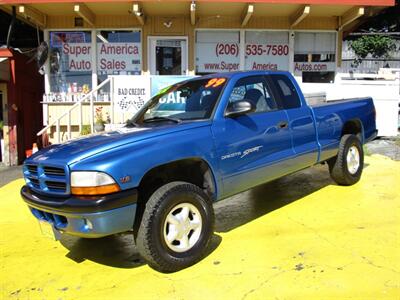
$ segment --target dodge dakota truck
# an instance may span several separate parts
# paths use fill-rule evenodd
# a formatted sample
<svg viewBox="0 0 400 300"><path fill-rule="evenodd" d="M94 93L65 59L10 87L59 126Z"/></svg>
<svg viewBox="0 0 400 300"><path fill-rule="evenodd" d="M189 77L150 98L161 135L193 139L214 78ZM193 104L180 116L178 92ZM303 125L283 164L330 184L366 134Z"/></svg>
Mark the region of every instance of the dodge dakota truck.
<svg viewBox="0 0 400 300"><path fill-rule="evenodd" d="M291 73L258 71L214 74L183 81L165 88L147 102L123 128L53 145L34 154L24 162L23 172L26 183L21 190L22 197L40 224L58 235L73 235L85 238L96 238L124 232L133 232L139 253L149 265L160 271L171 272L190 266L202 258L213 234L214 222L213 203L264 183L320 163L327 163L332 178L337 184L349 186L359 181L363 168L363 144L376 137L375 110L371 97L336 101L309 106Z"/></svg>

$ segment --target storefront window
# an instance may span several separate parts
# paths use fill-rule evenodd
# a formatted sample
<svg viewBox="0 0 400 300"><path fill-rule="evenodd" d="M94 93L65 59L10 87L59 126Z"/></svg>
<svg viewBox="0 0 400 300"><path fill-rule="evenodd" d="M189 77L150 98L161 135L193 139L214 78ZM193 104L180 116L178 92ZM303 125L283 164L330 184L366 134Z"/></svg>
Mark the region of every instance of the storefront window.
<svg viewBox="0 0 400 300"><path fill-rule="evenodd" d="M220 72L230 72L239 70L240 66L239 46L240 42L240 35L239 31L198 31L196 34L196 74L202 75L204 74Z"/></svg>
<svg viewBox="0 0 400 300"><path fill-rule="evenodd" d="M280 70L289 71L289 32L278 32L256 31L246 31L245 36L245 70L270 70L275 71Z"/></svg>
<svg viewBox="0 0 400 300"><path fill-rule="evenodd" d="M311 33L301 32L295 34L294 74L298 76L302 76L303 82L333 82L335 74L336 66L335 60L336 60L336 33Z"/></svg>
<svg viewBox="0 0 400 300"><path fill-rule="evenodd" d="M99 83L101 82L109 75L140 75L142 66L141 61L142 51L140 37L140 31L97 31L97 70Z"/></svg>
<svg viewBox="0 0 400 300"><path fill-rule="evenodd" d="M97 39L97 63L98 85L102 82L110 75L141 75L142 64L141 60L142 56L141 41L141 36L140 31L125 31L117 30L107 31L103 30L96 33ZM109 93L110 86L107 84L99 91L100 95Z"/></svg>
<svg viewBox="0 0 400 300"><path fill-rule="evenodd" d="M50 32L50 74L49 78L50 82L50 93L66 93L70 94L75 93L85 93L91 90L92 83L92 79L91 75L92 71L92 65L91 58L93 54L91 44L91 35L90 31L82 31L58 32Z"/></svg>

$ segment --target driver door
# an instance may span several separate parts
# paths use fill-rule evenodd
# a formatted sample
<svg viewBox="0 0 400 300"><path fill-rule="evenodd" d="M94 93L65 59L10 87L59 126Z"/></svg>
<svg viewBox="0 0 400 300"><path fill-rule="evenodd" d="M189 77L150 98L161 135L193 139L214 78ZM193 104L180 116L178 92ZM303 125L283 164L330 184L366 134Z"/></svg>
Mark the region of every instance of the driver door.
<svg viewBox="0 0 400 300"><path fill-rule="evenodd" d="M223 186L222 197L227 197L278 177L285 172L285 159L294 155L287 116L284 110L278 109L266 81L263 76L249 76L238 80L230 94L228 104L241 100L247 100L257 107L255 112L233 118L227 117L215 120L212 127L213 136L215 140L217 157L219 161Z"/></svg>

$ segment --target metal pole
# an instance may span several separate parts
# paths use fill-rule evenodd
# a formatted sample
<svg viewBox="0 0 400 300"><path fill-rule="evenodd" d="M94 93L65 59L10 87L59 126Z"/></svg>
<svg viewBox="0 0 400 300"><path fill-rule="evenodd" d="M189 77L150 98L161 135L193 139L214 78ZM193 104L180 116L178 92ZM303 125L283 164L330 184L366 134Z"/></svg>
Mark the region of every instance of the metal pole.
<svg viewBox="0 0 400 300"><path fill-rule="evenodd" d="M60 119L58 119L56 123L56 129L57 143L60 143L61 138L60 137Z"/></svg>
<svg viewBox="0 0 400 300"><path fill-rule="evenodd" d="M111 78L110 83L110 114L111 124L114 124L114 77L109 77Z"/></svg>
<svg viewBox="0 0 400 300"><path fill-rule="evenodd" d="M78 114L79 112L78 118L79 124L78 122L79 126L79 136L82 130L82 124L83 126L82 121L82 102L79 102L79 109Z"/></svg>
<svg viewBox="0 0 400 300"><path fill-rule="evenodd" d="M68 112L67 126L68 140L71 140L71 111Z"/></svg>
<svg viewBox="0 0 400 300"><path fill-rule="evenodd" d="M94 103L93 99L94 101L94 98L93 94L90 98L90 119L91 133L95 132L94 131Z"/></svg>

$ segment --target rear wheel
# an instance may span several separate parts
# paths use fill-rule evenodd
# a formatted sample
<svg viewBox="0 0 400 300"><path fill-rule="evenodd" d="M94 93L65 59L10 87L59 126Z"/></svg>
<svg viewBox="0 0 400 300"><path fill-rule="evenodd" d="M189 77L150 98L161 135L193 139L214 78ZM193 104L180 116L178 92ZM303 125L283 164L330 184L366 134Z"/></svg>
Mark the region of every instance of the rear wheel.
<svg viewBox="0 0 400 300"><path fill-rule="evenodd" d="M213 233L214 223L214 216L212 204L205 193L198 187L192 184L184 182L173 182L165 185L156 190L147 202L136 240L139 252L144 259L148 262L150 266L160 271L167 272L174 272L194 264L202 258Z"/></svg>
<svg viewBox="0 0 400 300"><path fill-rule="evenodd" d="M342 137L340 143L339 148L338 155L328 161L329 168L331 177L337 184L342 185L352 185L359 181L362 173L364 162L364 155L362 145L360 140L356 135L347 134Z"/></svg>

